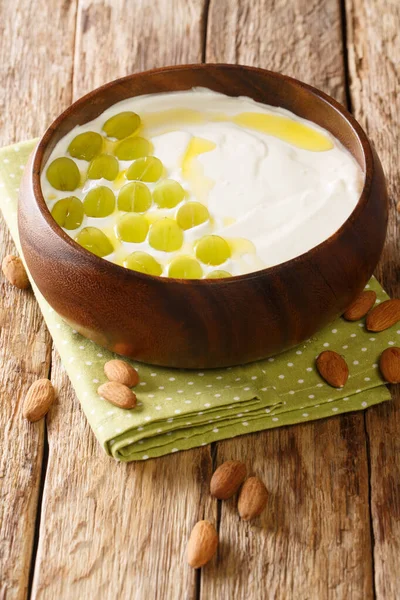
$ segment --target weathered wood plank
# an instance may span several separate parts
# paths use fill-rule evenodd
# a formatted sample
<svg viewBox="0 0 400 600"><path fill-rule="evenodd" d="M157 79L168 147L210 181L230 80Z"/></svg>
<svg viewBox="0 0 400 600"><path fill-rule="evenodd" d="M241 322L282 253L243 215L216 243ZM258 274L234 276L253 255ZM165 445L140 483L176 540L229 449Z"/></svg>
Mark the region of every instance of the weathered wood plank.
<svg viewBox="0 0 400 600"><path fill-rule="evenodd" d="M187 540L193 524L203 516L208 498L205 487L210 475L211 461L209 449L205 448L138 464L118 464L104 455L90 431L67 379L55 354L52 371L55 384L60 390L60 400L48 419L49 458L44 494L40 534L32 598L91 598L97 595L103 599L196 598L197 576L186 564L184 554ZM116 2L83 0L79 4L74 76L74 98L104 82L133 71L179 62L196 62L201 61L203 1L167 0L132 2L128 0Z"/></svg>
<svg viewBox="0 0 400 600"><path fill-rule="evenodd" d="M21 412L22 400L29 386L36 378L48 376L50 362L51 342L32 293L15 290L1 278L0 339L1 372L0 377L0 395L1 399L0 424L0 597L10 599L25 598L27 591L41 472L45 426L44 421L31 425L22 419ZM18 140L38 135L57 114L70 103L71 91L72 54L75 22L75 3L49 3L43 0L32 3L26 0L0 3L0 145L6 145ZM2 218L0 228L1 258L8 253L16 253ZM59 31L63 31L63 43L59 45Z"/></svg>
<svg viewBox="0 0 400 600"><path fill-rule="evenodd" d="M203 571L201 585L201 598L317 598L321 600L332 598L366 599L373 597L369 508L368 503L368 471L363 414L357 414L244 437L218 444L217 463L234 458L241 458L265 481L271 493L268 508L259 523L251 524L239 522L234 501L222 503L220 527L221 545L217 560ZM282 71L320 87L343 102L345 91L339 4L334 0L309 3L304 0L289 3L282 0L271 2L248 0L212 0L208 23L206 60L214 62L240 62Z"/></svg>
<svg viewBox="0 0 400 600"><path fill-rule="evenodd" d="M399 297L400 291L399 269L400 237L398 232L399 216L395 208L400 198L400 176L399 171L400 155L399 130L400 97L398 91L400 87L400 6L398 2L387 2L384 6L377 0L347 0L347 24L351 98L355 115L367 129L381 158L387 178L390 201L389 225L387 240L377 273L380 280L391 295ZM399 593L400 545L400 395L399 386L392 386L394 401L378 407L368 410L366 419L371 461L371 506L373 522L376 596L380 599L397 598Z"/></svg>

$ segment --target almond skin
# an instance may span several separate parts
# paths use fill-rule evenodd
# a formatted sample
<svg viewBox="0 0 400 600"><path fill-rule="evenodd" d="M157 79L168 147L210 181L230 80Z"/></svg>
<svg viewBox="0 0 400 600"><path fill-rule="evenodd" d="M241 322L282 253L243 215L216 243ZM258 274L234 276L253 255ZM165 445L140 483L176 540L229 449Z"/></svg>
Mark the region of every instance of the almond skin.
<svg viewBox="0 0 400 600"><path fill-rule="evenodd" d="M107 361L107 363L104 366L104 370L105 374L110 381L118 382L125 385L130 388L136 386L139 382L139 376L137 372L131 365L124 361L118 359Z"/></svg>
<svg viewBox="0 0 400 600"><path fill-rule="evenodd" d="M378 305L367 315L366 324L368 331L375 332L380 332L396 324L400 319L400 299L390 299Z"/></svg>
<svg viewBox="0 0 400 600"><path fill-rule="evenodd" d="M213 524L205 520L197 522L192 531L187 546L187 561L190 566L196 569L202 567L211 560L217 549L218 543L218 535Z"/></svg>
<svg viewBox="0 0 400 600"><path fill-rule="evenodd" d="M241 489L238 501L238 510L240 517L244 520L249 520L258 516L261 514L267 504L268 494L267 490L263 482L257 477L251 477L246 480Z"/></svg>
<svg viewBox="0 0 400 600"><path fill-rule="evenodd" d="M22 261L19 257L12 255L7 255L2 262L2 270L4 275L9 282L14 286L20 289L27 289L30 285L30 283L24 266Z"/></svg>
<svg viewBox="0 0 400 600"><path fill-rule="evenodd" d="M31 422L36 422L45 416L53 403L55 396L54 389L51 382L47 379L43 378L36 381L31 385L24 400L23 411L23 416Z"/></svg>
<svg viewBox="0 0 400 600"><path fill-rule="evenodd" d="M396 347L390 347L383 351L380 358L379 365L380 371L383 377L387 382L395 384L400 382L400 348Z"/></svg>
<svg viewBox="0 0 400 600"><path fill-rule="evenodd" d="M136 407L136 395L132 391L132 390L125 385L118 382L110 381L100 385L97 391L99 395L116 406L123 409L130 409Z"/></svg>
<svg viewBox="0 0 400 600"><path fill-rule="evenodd" d="M349 374L349 370L346 362L342 356L333 351L323 351L318 357L316 361L316 365L319 373L326 382L333 387L340 388L346 384Z"/></svg>
<svg viewBox="0 0 400 600"><path fill-rule="evenodd" d="M376 299L376 293L371 290L365 290L354 300L346 310L343 315L344 318L349 321L354 321L359 320L365 316L371 309L375 303Z"/></svg>
<svg viewBox="0 0 400 600"><path fill-rule="evenodd" d="M246 477L247 471L245 464L239 461L226 461L215 470L210 482L210 489L211 495L221 500L225 500L230 498L236 493Z"/></svg>

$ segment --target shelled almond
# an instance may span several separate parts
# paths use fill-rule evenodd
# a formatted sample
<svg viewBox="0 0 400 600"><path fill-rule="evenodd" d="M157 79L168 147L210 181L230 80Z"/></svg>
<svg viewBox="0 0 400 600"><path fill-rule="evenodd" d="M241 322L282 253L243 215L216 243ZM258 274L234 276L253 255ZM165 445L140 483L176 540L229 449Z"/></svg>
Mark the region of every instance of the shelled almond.
<svg viewBox="0 0 400 600"><path fill-rule="evenodd" d="M110 381L99 386L98 393L101 397L118 407L124 409L130 409L136 407L136 396L130 388L120 382Z"/></svg>
<svg viewBox="0 0 400 600"><path fill-rule="evenodd" d="M349 374L348 366L344 358L334 351L324 351L316 358L316 366L319 373L326 382L333 387L340 388L346 384Z"/></svg>
<svg viewBox="0 0 400 600"><path fill-rule="evenodd" d="M187 547L187 561L190 566L197 569L208 563L214 555L218 546L218 534L213 524L206 520L203 520L196 523L191 533Z"/></svg>
<svg viewBox="0 0 400 600"><path fill-rule="evenodd" d="M350 305L346 310L343 315L344 318L349 321L354 321L359 320L365 316L371 309L375 303L376 299L376 293L371 290L364 290Z"/></svg>
<svg viewBox="0 0 400 600"><path fill-rule="evenodd" d="M268 492L263 482L257 477L251 477L246 480L241 489L238 501L238 510L240 517L244 520L250 520L260 515L266 506L268 497Z"/></svg>
<svg viewBox="0 0 400 600"><path fill-rule="evenodd" d="M240 461L226 461L217 468L212 477L210 483L210 489L211 495L219 499L224 500L228 499L236 493L246 477L247 471L245 464Z"/></svg>
<svg viewBox="0 0 400 600"><path fill-rule="evenodd" d="M379 365L380 370L383 377L386 381L393 384L400 383L400 348L396 347L390 347L383 351L380 358Z"/></svg>
<svg viewBox="0 0 400 600"><path fill-rule="evenodd" d="M2 264L2 270L4 275L9 282L14 286L20 289L25 289L29 287L30 283L27 275L26 270L22 261L18 256L8 255L3 258Z"/></svg>
<svg viewBox="0 0 400 600"><path fill-rule="evenodd" d="M109 380L123 384L130 388L136 386L139 382L139 376L136 370L128 363L122 360L118 359L114 359L109 361L105 363L104 368L105 374Z"/></svg>
<svg viewBox="0 0 400 600"><path fill-rule="evenodd" d="M23 406L23 416L31 422L36 422L45 416L53 403L55 396L54 389L51 382L47 379L43 378L36 381L31 385L27 393Z"/></svg>
<svg viewBox="0 0 400 600"><path fill-rule="evenodd" d="M376 306L372 311L368 313L366 320L366 326L369 332L381 332L396 324L400 319L400 299L390 299Z"/></svg>

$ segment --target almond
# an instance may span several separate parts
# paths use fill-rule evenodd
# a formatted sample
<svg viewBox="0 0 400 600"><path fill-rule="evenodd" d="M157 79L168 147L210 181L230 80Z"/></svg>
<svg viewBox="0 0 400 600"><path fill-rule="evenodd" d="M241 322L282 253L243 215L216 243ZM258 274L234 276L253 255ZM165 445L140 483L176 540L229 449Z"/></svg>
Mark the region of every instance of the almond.
<svg viewBox="0 0 400 600"><path fill-rule="evenodd" d="M187 551L187 560L189 565L194 568L200 568L210 561L217 549L218 543L218 535L213 524L205 520L197 522L192 531L188 542Z"/></svg>
<svg viewBox="0 0 400 600"><path fill-rule="evenodd" d="M380 358L379 365L381 373L383 377L387 382L395 384L396 383L400 383L400 348L396 347L390 347L383 351Z"/></svg>
<svg viewBox="0 0 400 600"><path fill-rule="evenodd" d="M246 480L241 489L238 501L238 510L240 517L244 520L249 520L260 515L266 505L268 497L268 492L263 482L257 477L251 477Z"/></svg>
<svg viewBox="0 0 400 600"><path fill-rule="evenodd" d="M23 407L23 416L31 422L36 422L45 416L54 401L55 395L54 389L51 382L47 379L43 378L36 381L31 385L26 395Z"/></svg>
<svg viewBox="0 0 400 600"><path fill-rule="evenodd" d="M134 408L136 405L136 395L132 391L132 390L125 385L118 382L110 381L100 385L97 391L99 395L119 408L128 409Z"/></svg>
<svg viewBox="0 0 400 600"><path fill-rule="evenodd" d="M9 282L14 286L20 289L27 289L30 285L26 270L21 259L19 257L12 255L7 255L2 262L2 269L3 273Z"/></svg>
<svg viewBox="0 0 400 600"><path fill-rule="evenodd" d="M382 331L396 324L400 319L400 299L392 299L384 302L375 307L367 316L366 322L366 326L369 331L376 332Z"/></svg>
<svg viewBox="0 0 400 600"><path fill-rule="evenodd" d="M333 351L323 351L318 357L316 361L316 365L319 373L324 380L330 385L337 388L343 387L347 382L349 371L347 364L343 357Z"/></svg>
<svg viewBox="0 0 400 600"><path fill-rule="evenodd" d="M359 320L365 316L370 310L375 303L376 299L376 293L371 290L365 290L350 304L342 316L349 321L354 321Z"/></svg>
<svg viewBox="0 0 400 600"><path fill-rule="evenodd" d="M110 381L118 382L127 386L128 387L134 387L138 384L139 380L139 376L136 370L128 363L118 359L107 361L104 366L104 370L105 374Z"/></svg>
<svg viewBox="0 0 400 600"><path fill-rule="evenodd" d="M212 477L210 483L210 489L211 495L221 500L225 500L231 497L235 494L246 477L247 471L245 464L239 461L232 460L225 462L217 468Z"/></svg>

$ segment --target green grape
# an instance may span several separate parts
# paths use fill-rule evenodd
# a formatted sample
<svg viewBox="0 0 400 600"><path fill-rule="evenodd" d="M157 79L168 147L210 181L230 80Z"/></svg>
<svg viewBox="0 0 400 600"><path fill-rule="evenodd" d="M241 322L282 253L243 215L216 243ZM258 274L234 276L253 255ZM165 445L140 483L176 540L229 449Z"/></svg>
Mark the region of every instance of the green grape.
<svg viewBox="0 0 400 600"><path fill-rule="evenodd" d="M84 211L82 203L77 197L71 196L57 201L52 210L51 213L55 221L63 228L69 230L73 230L79 227L82 223L84 215Z"/></svg>
<svg viewBox="0 0 400 600"><path fill-rule="evenodd" d="M199 279L202 277L203 273L202 269L200 265L197 260L189 256L179 256L172 261L169 267L168 273L169 277L185 279Z"/></svg>
<svg viewBox="0 0 400 600"><path fill-rule="evenodd" d="M90 164L88 170L87 176L91 179L99 179L104 178L110 181L115 180L119 172L119 164L117 159L113 156L105 154L101 154L93 159Z"/></svg>
<svg viewBox="0 0 400 600"><path fill-rule="evenodd" d="M163 166L161 161L157 158L153 156L147 156L138 159L133 162L127 171L126 176L128 180L136 180L148 182L155 182L159 180L163 173Z"/></svg>
<svg viewBox="0 0 400 600"><path fill-rule="evenodd" d="M162 268L158 262L150 255L144 252L136 251L129 255L124 262L124 266L132 270L151 275L160 276L162 272Z"/></svg>
<svg viewBox="0 0 400 600"><path fill-rule="evenodd" d="M68 151L70 155L76 158L88 161L92 160L97 155L101 152L103 141L102 136L98 133L88 131L90 132L85 132L78 135L69 143Z"/></svg>
<svg viewBox="0 0 400 600"><path fill-rule="evenodd" d="M225 239L215 235L207 235L200 239L196 246L196 257L202 262L206 264L215 266L223 263L230 258L231 254L230 248Z"/></svg>
<svg viewBox="0 0 400 600"><path fill-rule="evenodd" d="M109 188L105 186L100 186L89 191L86 196L83 203L85 214L90 217L94 217L99 218L106 217L113 213L115 208L115 197L113 191Z"/></svg>
<svg viewBox="0 0 400 600"><path fill-rule="evenodd" d="M206 206L198 202L187 202L179 208L176 218L179 225L182 229L187 230L191 228L199 225L205 222L209 219L209 212Z"/></svg>
<svg viewBox="0 0 400 600"><path fill-rule="evenodd" d="M180 249L183 243L183 232L177 224L175 220L168 218L163 218L153 223L150 229L149 238L150 246L159 251L172 252Z"/></svg>
<svg viewBox="0 0 400 600"><path fill-rule="evenodd" d="M185 191L179 183L173 180L169 179L165 179L156 186L153 191L153 197L156 204L161 208L172 208L176 206L182 201L185 195Z"/></svg>
<svg viewBox="0 0 400 600"><path fill-rule="evenodd" d="M48 181L55 189L63 191L73 191L79 186L80 180L80 173L76 164L72 159L65 157L61 157L54 160L47 169L46 174Z"/></svg>
<svg viewBox="0 0 400 600"><path fill-rule="evenodd" d="M137 214L126 214L121 217L118 223L117 228L118 236L122 241L138 243L142 242L146 239L149 228L148 222L144 216Z"/></svg>
<svg viewBox="0 0 400 600"><path fill-rule="evenodd" d="M214 279L224 278L228 277L232 277L232 275L228 272L224 270L215 270L211 272L206 276L209 280L209 278Z"/></svg>
<svg viewBox="0 0 400 600"><path fill-rule="evenodd" d="M109 118L104 124L102 129L108 137L120 140L125 138L137 131L141 123L140 117L135 112L122 112Z"/></svg>
<svg viewBox="0 0 400 600"><path fill-rule="evenodd" d="M86 249L99 257L103 257L111 254L114 250L112 243L106 235L99 229L95 227L84 227L78 234L75 239L76 242Z"/></svg>
<svg viewBox="0 0 400 600"><path fill-rule="evenodd" d="M121 160L132 160L146 156L151 154L152 147L151 143L147 140L141 137L130 137L125 139L118 143L114 150L114 153L117 158Z"/></svg>
<svg viewBox="0 0 400 600"><path fill-rule="evenodd" d="M148 210L152 203L151 193L145 184L138 182L132 182L123 186L120 191L118 197L118 209L122 211L131 212L144 212Z"/></svg>

